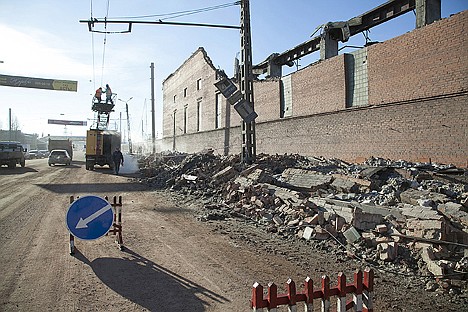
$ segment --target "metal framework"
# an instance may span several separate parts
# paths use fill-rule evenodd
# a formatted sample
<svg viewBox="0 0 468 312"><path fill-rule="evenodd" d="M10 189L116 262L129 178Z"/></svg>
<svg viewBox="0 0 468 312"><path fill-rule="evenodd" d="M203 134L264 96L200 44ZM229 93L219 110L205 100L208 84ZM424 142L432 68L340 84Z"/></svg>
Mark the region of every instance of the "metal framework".
<svg viewBox="0 0 468 312"><path fill-rule="evenodd" d="M371 10L356 17L352 18L345 22L349 28L349 35L352 36L376 26L415 9L417 0L391 0ZM292 66L294 61L316 51L320 50L320 44L322 39L322 35L319 35L291 49L279 54L273 54L266 60L259 64L255 65L253 69L258 74L266 73L268 66L272 65L281 66L285 65Z"/></svg>
<svg viewBox="0 0 468 312"><path fill-rule="evenodd" d="M240 86L240 90L248 104L254 110L253 76L252 67L252 53L250 23L250 15L249 0L243 0L241 3L241 43L240 78L239 84ZM250 122L242 122L242 152L241 156L243 162L248 163L254 162L256 158L256 143L255 122L254 120Z"/></svg>
<svg viewBox="0 0 468 312"><path fill-rule="evenodd" d="M91 32L112 34L113 33L131 33L133 24L143 24L162 25L183 26L206 27L217 28L240 29L240 26L226 25L212 24L194 23L176 22L154 21L140 21L118 20L109 20L105 18L98 19L94 18L89 20L80 20L79 23L88 23L88 30ZM94 29L95 24L100 24L98 23L105 24L128 24L127 30L119 31L102 31Z"/></svg>

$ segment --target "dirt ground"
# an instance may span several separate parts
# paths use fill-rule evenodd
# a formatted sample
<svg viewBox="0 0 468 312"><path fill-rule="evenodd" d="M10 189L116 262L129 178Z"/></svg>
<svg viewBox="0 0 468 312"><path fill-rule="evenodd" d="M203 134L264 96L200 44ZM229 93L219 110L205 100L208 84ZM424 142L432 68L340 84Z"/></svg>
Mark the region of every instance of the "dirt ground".
<svg viewBox="0 0 468 312"><path fill-rule="evenodd" d="M355 269L363 269L365 265L346 256L329 252L331 241L320 244L282 238L242 218L203 221L199 218L201 203L168 191L155 191L133 181L136 174L113 175L108 168L85 171L83 155L78 154L70 167L48 167L46 159L28 160L25 168L8 169L0 167L0 262L3 270L0 276L0 311L250 311L249 302L253 283L258 282L265 286L270 282L275 282L283 293L285 282L291 277L300 288L304 279L309 275L317 286L323 273L329 275L334 286L338 272L346 272L349 282ZM119 251L112 235L91 241L76 240L77 251L73 257L69 253L69 236L65 220L70 196L91 195L102 196L123 196L123 235L125 250ZM376 271L375 300L375 311L467 311L465 298L455 297L442 292L428 292L424 290L428 280L389 273Z"/></svg>

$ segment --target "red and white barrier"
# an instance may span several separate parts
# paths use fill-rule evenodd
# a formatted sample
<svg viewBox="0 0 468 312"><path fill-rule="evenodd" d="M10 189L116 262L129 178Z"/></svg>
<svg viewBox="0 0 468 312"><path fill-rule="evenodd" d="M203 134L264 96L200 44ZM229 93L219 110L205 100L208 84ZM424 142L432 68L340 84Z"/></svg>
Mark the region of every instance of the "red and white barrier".
<svg viewBox="0 0 468 312"><path fill-rule="evenodd" d="M303 311L308 312L313 312L313 299L321 299L321 312L329 312L331 304L330 297L337 296L337 312L343 312L351 309L358 312L373 312L373 286L374 274L373 270L366 268L364 273L360 270L354 273L354 280L352 284L347 284L345 274L339 273L336 287L330 287L330 278L327 276L322 276L321 281L321 288L314 290L313 282L308 276L304 283L304 288L302 292L297 293L295 282L290 279L286 282L287 294L277 295L277 287L273 282L268 285L267 295L264 299L264 291L263 286L256 282L252 288L251 309L256 312L263 312L265 307L270 312L276 312L278 306L284 305L288 305L288 312L297 312L297 302L303 302ZM348 293L353 295L351 300L347 303L346 296Z"/></svg>

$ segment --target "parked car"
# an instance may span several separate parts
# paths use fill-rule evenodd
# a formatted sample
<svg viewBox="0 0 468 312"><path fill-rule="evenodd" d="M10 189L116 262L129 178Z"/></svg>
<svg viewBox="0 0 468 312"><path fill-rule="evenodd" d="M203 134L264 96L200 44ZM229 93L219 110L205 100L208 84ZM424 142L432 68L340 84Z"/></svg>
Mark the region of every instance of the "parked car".
<svg viewBox="0 0 468 312"><path fill-rule="evenodd" d="M57 164L70 165L71 163L71 158L66 150L52 150L49 155L48 162L49 166L55 165Z"/></svg>
<svg viewBox="0 0 468 312"><path fill-rule="evenodd" d="M49 154L49 151L47 150L39 150L39 157L42 158L47 158Z"/></svg>
<svg viewBox="0 0 468 312"><path fill-rule="evenodd" d="M29 155L28 159L35 159L40 158L39 155L39 151L37 150L30 150L28 154Z"/></svg>

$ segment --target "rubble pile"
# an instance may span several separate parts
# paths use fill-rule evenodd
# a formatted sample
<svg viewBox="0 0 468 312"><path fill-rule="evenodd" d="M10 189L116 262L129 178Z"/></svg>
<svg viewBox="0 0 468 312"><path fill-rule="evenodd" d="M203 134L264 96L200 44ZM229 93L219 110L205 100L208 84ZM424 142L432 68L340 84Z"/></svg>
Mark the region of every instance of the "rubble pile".
<svg viewBox="0 0 468 312"><path fill-rule="evenodd" d="M336 159L327 159L297 155L259 155L253 165L241 164L239 156L216 156L211 150L196 154L165 153L140 159L140 167L144 177L139 181L155 188L164 188L203 200L204 206L200 216L201 220L220 220L230 217L241 217L248 218L264 226L266 230L284 237L301 239L315 245L328 240L335 241L345 254L381 268L393 268L402 273L415 273L449 279L451 292L463 291L459 280L464 281L465 292L468 272L468 176L466 171L450 165L419 163L371 158L362 164L352 164ZM431 282L427 287L428 292L443 286Z"/></svg>

